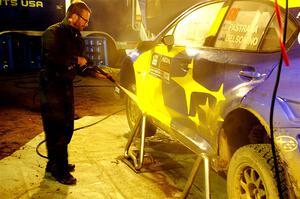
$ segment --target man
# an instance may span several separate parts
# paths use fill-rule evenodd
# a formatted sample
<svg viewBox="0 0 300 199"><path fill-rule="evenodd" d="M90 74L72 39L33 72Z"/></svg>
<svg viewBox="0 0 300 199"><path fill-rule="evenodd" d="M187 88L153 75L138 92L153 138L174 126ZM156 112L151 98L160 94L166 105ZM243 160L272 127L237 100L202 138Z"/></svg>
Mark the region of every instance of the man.
<svg viewBox="0 0 300 199"><path fill-rule="evenodd" d="M40 95L41 113L46 139L46 144L48 155L48 162L46 168L46 174L50 174L58 181L63 184L71 185L76 184L76 179L69 173L75 170L75 165L68 164L68 145L72 138L74 126L74 108L73 85L73 80L80 69L87 64L87 59L83 56L84 42L80 33L88 24L91 12L91 10L83 1L74 1L68 9L64 20L49 27L42 36L43 66L40 75Z"/></svg>

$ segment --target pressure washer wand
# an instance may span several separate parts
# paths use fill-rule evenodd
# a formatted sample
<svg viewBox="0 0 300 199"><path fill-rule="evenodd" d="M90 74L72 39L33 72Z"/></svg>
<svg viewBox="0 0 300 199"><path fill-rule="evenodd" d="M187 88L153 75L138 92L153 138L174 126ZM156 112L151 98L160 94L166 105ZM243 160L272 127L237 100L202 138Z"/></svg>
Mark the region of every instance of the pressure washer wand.
<svg viewBox="0 0 300 199"><path fill-rule="evenodd" d="M97 67L95 72L104 76L109 80L112 82L120 89L125 93L131 98L135 98L132 100L136 100L134 99L136 98L132 97L132 93L131 92L120 85L119 82L118 83L115 79L114 80L112 76L101 69L102 68Z"/></svg>
<svg viewBox="0 0 300 199"><path fill-rule="evenodd" d="M110 75L97 66L91 65L92 66L88 66L84 67L84 69L80 72L85 73L90 73L87 71L91 71L91 72L100 74L104 76L108 79L114 83L116 83L116 82L111 75Z"/></svg>
<svg viewBox="0 0 300 199"><path fill-rule="evenodd" d="M95 70L95 72L101 74L107 78L107 79L116 84L117 84L118 88L119 86L119 85L113 78L113 77L101 69L97 67Z"/></svg>
<svg viewBox="0 0 300 199"><path fill-rule="evenodd" d="M112 82L120 89L129 97L135 102L138 104L137 99L134 93L133 93L127 89L123 87L114 79L113 78L112 76L104 71L100 68L96 66L88 66L81 72L86 72L84 71L89 70L96 73L100 74L104 76L109 80Z"/></svg>

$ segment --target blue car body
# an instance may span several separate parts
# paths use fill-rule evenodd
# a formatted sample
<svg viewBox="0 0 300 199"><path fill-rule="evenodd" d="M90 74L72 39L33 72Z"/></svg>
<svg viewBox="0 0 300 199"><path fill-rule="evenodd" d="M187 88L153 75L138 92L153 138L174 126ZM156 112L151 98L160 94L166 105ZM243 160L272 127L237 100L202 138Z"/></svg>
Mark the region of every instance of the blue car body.
<svg viewBox="0 0 300 199"><path fill-rule="evenodd" d="M141 104L140 108L149 115L154 125L167 131L196 153L206 152L223 164L212 165L222 170L227 168L231 158L238 149L249 144L255 144L270 143L270 110L274 87L280 62L281 52L279 40L279 30L273 1L240 1L204 1L194 6L179 16L152 41L145 42L127 55L131 59L121 70L121 77L122 85L128 88L132 84L136 85L135 93ZM290 1L287 36L286 43L289 66L284 63L280 74L280 80L275 103L273 123L276 147L284 164L293 191L296 196L300 198L300 173L296 170L300 164L300 68L300 2ZM198 33L191 34L183 29L188 22L182 22L200 8L216 6L211 10L216 11L214 20L205 19L210 25L204 36ZM261 8L257 13L250 12L251 6ZM197 40L188 37L194 34L205 38ZM246 25L244 21L251 20L251 24ZM285 11L281 8L283 20ZM189 21L198 20L190 17ZM243 15L243 19L238 18ZM258 25L253 25L256 21ZM280 4L284 7L284 3Z"/></svg>

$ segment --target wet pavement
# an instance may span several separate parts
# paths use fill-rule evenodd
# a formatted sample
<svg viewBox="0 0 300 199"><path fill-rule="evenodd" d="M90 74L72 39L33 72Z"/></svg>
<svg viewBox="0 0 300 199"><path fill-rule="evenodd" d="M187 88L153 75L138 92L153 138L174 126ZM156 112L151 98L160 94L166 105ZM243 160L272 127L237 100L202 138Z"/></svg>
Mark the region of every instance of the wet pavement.
<svg viewBox="0 0 300 199"><path fill-rule="evenodd" d="M43 131L37 136L10 156L0 160L0 198L8 199L13 198L103 198L119 199L136 198L179 198L194 163L196 156L185 147L178 142L159 130L155 136L146 138L145 145L145 157L143 167L139 173L134 172L128 165L124 163L124 151L130 132L127 122L124 104L114 93L114 87L108 86L94 88L94 95L101 95L101 106L98 108L103 110L100 115L85 116L75 121L75 127L80 130L75 131L74 136L69 147L69 161L77 166L73 174L77 179L77 184L74 186L66 186L44 176L46 160L36 154L36 147L44 138ZM211 198L216 198L218 199L227 198L226 191L226 180L212 171L210 172L211 186ZM187 198L204 198L203 165L199 170L194 184ZM81 81L78 87L82 84L99 84L99 81L106 82L108 80L93 80L90 79ZM43 143L39 149L42 154L47 154ZM134 142L134 147L139 145L139 141L137 138Z"/></svg>

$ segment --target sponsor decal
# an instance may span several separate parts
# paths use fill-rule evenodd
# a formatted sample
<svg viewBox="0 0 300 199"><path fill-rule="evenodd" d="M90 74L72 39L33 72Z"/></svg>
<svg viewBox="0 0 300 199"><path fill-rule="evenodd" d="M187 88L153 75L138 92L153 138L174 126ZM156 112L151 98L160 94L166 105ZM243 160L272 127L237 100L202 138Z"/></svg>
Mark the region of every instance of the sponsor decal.
<svg viewBox="0 0 300 199"><path fill-rule="evenodd" d="M234 21L236 18L238 14L240 9L238 8L231 8L229 11L228 16L227 14L226 20Z"/></svg>
<svg viewBox="0 0 300 199"><path fill-rule="evenodd" d="M162 56L161 56L157 54L153 54L151 63L150 72L151 75L158 78L162 80L164 80L168 82L170 79L170 71L171 59L170 57Z"/></svg>
<svg viewBox="0 0 300 199"><path fill-rule="evenodd" d="M43 8L44 6L44 5L43 1L39 0L0 0L0 7L22 7L39 8Z"/></svg>
<svg viewBox="0 0 300 199"><path fill-rule="evenodd" d="M153 66L157 67L159 58L159 55L157 54L153 54L152 59L152 63L151 61L152 66Z"/></svg>
<svg viewBox="0 0 300 199"><path fill-rule="evenodd" d="M160 69L166 72L169 72L170 70L171 63L171 59L170 57L162 56L160 63Z"/></svg>

